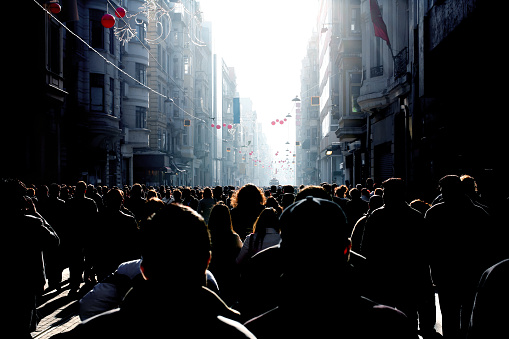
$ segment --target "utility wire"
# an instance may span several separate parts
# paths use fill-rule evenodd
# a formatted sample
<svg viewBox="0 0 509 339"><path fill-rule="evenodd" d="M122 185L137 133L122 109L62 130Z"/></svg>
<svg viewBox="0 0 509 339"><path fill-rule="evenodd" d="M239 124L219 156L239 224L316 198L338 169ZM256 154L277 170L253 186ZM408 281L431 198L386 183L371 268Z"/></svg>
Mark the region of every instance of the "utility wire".
<svg viewBox="0 0 509 339"><path fill-rule="evenodd" d="M36 4L44 11L50 16L61 26L68 32L79 40L100 57L108 64L112 66L117 70L148 90L166 99L171 101L175 106L186 114L200 121L205 122L204 120L196 117L186 111L174 102L172 98L161 93L148 86L132 76L117 66L105 57L98 51L91 46L82 38L71 30L59 20L50 12L42 5L36 0L34 0L35 5ZM141 44L146 48L146 45Z"/></svg>

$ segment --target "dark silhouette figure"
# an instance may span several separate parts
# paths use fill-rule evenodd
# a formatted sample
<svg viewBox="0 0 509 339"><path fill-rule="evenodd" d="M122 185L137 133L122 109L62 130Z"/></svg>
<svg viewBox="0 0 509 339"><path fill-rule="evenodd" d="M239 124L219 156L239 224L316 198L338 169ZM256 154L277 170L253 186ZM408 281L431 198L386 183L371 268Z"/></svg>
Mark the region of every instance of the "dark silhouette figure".
<svg viewBox="0 0 509 339"><path fill-rule="evenodd" d="M134 184L132 188L130 193L130 197L126 199L125 203L125 207L134 214L137 222L139 222L146 217L145 212L145 204L146 200L143 195L143 190L141 184Z"/></svg>
<svg viewBox="0 0 509 339"><path fill-rule="evenodd" d="M123 203L123 192L118 189L110 189L104 197L105 206L102 212L100 213L94 238L94 266L99 282L116 270L119 265L123 262L136 259L140 256L137 246L137 242L138 230L135 218L122 212L121 207Z"/></svg>
<svg viewBox="0 0 509 339"><path fill-rule="evenodd" d="M236 301L239 276L238 268L236 263L236 259L242 246L242 243L238 234L234 232L229 209L224 203L220 202L213 207L210 215L208 227L211 235L212 251L212 257L209 268L216 278L221 294L222 299L229 305L233 305Z"/></svg>
<svg viewBox="0 0 509 339"><path fill-rule="evenodd" d="M329 337L335 335L347 338L417 338L408 325L408 320L403 313L387 306L381 305L362 296L362 291L357 290L356 272L350 261L350 231L343 212L337 204L329 200L309 197L296 202L284 211L280 218L282 242L278 250L283 272L278 306L247 322L245 326L259 338ZM320 225L320 232L311 230L313 225ZM329 237L334 237L334 246L328 241Z"/></svg>
<svg viewBox="0 0 509 339"><path fill-rule="evenodd" d="M46 275L50 289L60 289L60 285L62 278L62 272L64 268L68 266L67 258L68 256L68 242L69 238L68 233L68 228L69 228L65 201L60 198L60 186L54 183L49 186L49 195L43 202L44 209L40 211L41 214L59 236L60 240L60 246L51 248L43 252L46 269Z"/></svg>
<svg viewBox="0 0 509 339"><path fill-rule="evenodd" d="M232 196L231 206L232 205L231 215L233 228L243 241L248 234L252 233L254 223L263 209L264 209L265 197L262 190L252 184L246 184Z"/></svg>
<svg viewBox="0 0 509 339"><path fill-rule="evenodd" d="M355 188L350 190L350 195L351 199L346 203L346 207L345 211L348 221L352 230L356 223L369 209L368 202L361 199L361 191Z"/></svg>
<svg viewBox="0 0 509 339"><path fill-rule="evenodd" d="M487 338L500 338L505 336L507 332L507 320L509 316L507 305L509 298L509 259L505 259L486 270L483 274L480 280L475 299L471 316L467 337L468 339Z"/></svg>
<svg viewBox="0 0 509 339"><path fill-rule="evenodd" d="M439 183L442 197L442 201L432 206L426 213L425 217L429 224L430 230L430 247L427 252L432 254L431 269L433 280L437 287L442 314L442 320L444 336L454 338L464 338L467 329L476 287L482 274L493 262L489 246L482 245L482 234L490 234L490 217L481 207L477 206L464 194L459 176L449 175L442 178Z"/></svg>
<svg viewBox="0 0 509 339"><path fill-rule="evenodd" d="M207 228L201 216L188 207L169 203L141 227L141 250L142 258L140 270L144 279L134 286L124 299L121 307L101 314L88 320L69 332L55 336L55 338L108 338L129 337L150 338L179 336L193 338L255 338L248 330L233 319L238 318L238 313L227 307L218 296L203 286L205 282L205 273L210 257L210 240Z"/></svg>
<svg viewBox="0 0 509 339"><path fill-rule="evenodd" d="M203 216L204 219L207 224L210 216L211 211L213 207L216 203L216 201L212 196L212 190L208 187L206 187L203 191L203 198L199 201L197 209L198 213Z"/></svg>
<svg viewBox="0 0 509 339"><path fill-rule="evenodd" d="M333 201L337 203L343 210L344 212L346 209L346 204L350 200L346 198L346 195L348 191L348 189L346 185L342 185L340 186L335 188L334 192Z"/></svg>
<svg viewBox="0 0 509 339"><path fill-rule="evenodd" d="M403 311L413 323L415 332L419 323L420 332L424 337L437 335L434 329L436 313L434 293L429 266L430 258L425 239L426 229L424 222L424 216L418 211L410 207L405 200L405 184L402 179L392 178L383 182L384 192L383 199L384 205L371 213L365 223L360 252L367 260L365 284L367 296L375 300Z"/></svg>
<svg viewBox="0 0 509 339"><path fill-rule="evenodd" d="M366 222L369 216L378 208L382 207L384 203L382 196L377 196L373 195L375 196L370 197L369 206L369 210L358 220L353 229L351 238L352 240L352 250L358 253L362 252L361 251L361 247L362 239L364 232Z"/></svg>
<svg viewBox="0 0 509 339"><path fill-rule="evenodd" d="M84 274L86 279L94 280L91 269L93 265L93 256L91 249L94 234L93 229L96 224L98 211L94 200L85 196L87 186L85 182L81 181L76 184L76 190L73 198L66 203L68 211L69 238L69 246L70 294L71 296L77 293Z"/></svg>
<svg viewBox="0 0 509 339"><path fill-rule="evenodd" d="M0 182L0 210L4 219L2 230L2 238L4 242L1 253L6 265L6 274L2 280L1 287L3 292L2 303L7 307L2 320L8 327L10 337L23 338L31 338L30 332L34 330L37 324L35 315L36 309L36 296L42 292L45 284L44 275L44 268L42 251L58 246L59 242L58 236L45 220L38 214L33 203L26 195L26 187L21 181L3 178Z"/></svg>

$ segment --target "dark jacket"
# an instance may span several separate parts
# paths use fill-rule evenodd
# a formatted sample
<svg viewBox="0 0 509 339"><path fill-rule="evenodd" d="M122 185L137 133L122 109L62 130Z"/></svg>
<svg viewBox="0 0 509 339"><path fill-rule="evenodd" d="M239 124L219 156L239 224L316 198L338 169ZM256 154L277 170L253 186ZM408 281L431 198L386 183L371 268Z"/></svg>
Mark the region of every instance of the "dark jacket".
<svg viewBox="0 0 509 339"><path fill-rule="evenodd" d="M509 299L509 259L506 259L487 269L483 274L480 280L470 320L467 339L482 338L498 338L506 335L502 334L507 332L507 319L509 319L509 312L507 306L507 302Z"/></svg>
<svg viewBox="0 0 509 339"><path fill-rule="evenodd" d="M95 229L94 244L94 265L99 273L107 275L115 271L120 264L127 261L136 259L140 257L138 246L138 230L136 221L134 217L126 214L117 209L105 208L99 215L99 220Z"/></svg>
<svg viewBox="0 0 509 339"><path fill-rule="evenodd" d="M244 326L231 318L238 318L238 313L227 307L217 295L204 287L174 291L166 285L163 290L144 280L141 284L132 289L126 297L123 304L120 308L103 313L84 322L71 331L55 336L55 338L144 338L171 337L206 338L255 338Z"/></svg>
<svg viewBox="0 0 509 339"><path fill-rule="evenodd" d="M435 323L435 303L433 287L429 266L430 260L430 253L427 249L425 220L422 214L403 201L387 204L373 211L366 221L361 246L361 254L367 258L366 281L366 296L381 303L394 306L406 313L409 318L416 322L418 311L421 324L421 329L432 330Z"/></svg>
<svg viewBox="0 0 509 339"><path fill-rule="evenodd" d="M285 287L280 305L245 323L246 327L258 338L316 338L335 337L359 339L364 338L417 338L416 331L403 313L389 306L382 305L362 296L356 288L353 266L349 265L340 275L345 274L345 279L339 280L320 290L318 284L310 288L308 284L299 284L298 276L291 277L290 285L283 283Z"/></svg>

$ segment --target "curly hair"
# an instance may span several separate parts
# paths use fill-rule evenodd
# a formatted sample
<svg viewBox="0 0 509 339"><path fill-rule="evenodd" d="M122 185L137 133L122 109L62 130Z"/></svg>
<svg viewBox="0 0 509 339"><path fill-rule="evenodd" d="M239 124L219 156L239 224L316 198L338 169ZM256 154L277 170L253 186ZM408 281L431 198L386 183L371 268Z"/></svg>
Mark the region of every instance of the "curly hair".
<svg viewBox="0 0 509 339"><path fill-rule="evenodd" d="M262 190L253 184L247 184L234 193L231 199L231 206L234 207L253 205L264 205L266 200L265 196Z"/></svg>

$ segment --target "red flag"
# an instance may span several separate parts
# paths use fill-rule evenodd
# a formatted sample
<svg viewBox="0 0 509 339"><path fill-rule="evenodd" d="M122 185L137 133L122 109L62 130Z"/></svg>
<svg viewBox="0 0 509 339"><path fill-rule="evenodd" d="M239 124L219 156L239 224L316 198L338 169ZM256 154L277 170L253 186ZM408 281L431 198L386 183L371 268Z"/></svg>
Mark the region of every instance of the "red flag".
<svg viewBox="0 0 509 339"><path fill-rule="evenodd" d="M388 36L386 24L384 23L377 0L370 0L370 11L375 33L375 36L379 37L382 39L386 41L389 47L391 46L390 41Z"/></svg>

